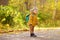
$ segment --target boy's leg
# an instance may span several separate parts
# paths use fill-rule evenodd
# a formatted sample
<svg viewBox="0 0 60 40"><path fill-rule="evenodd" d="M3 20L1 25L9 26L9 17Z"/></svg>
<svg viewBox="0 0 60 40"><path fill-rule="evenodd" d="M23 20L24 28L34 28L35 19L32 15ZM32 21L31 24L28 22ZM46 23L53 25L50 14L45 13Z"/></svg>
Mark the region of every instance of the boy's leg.
<svg viewBox="0 0 60 40"><path fill-rule="evenodd" d="M30 26L30 34L33 33L34 33L34 28L31 24Z"/></svg>
<svg viewBox="0 0 60 40"><path fill-rule="evenodd" d="M30 25L30 36L32 37L36 37L36 35L34 33L34 26Z"/></svg>

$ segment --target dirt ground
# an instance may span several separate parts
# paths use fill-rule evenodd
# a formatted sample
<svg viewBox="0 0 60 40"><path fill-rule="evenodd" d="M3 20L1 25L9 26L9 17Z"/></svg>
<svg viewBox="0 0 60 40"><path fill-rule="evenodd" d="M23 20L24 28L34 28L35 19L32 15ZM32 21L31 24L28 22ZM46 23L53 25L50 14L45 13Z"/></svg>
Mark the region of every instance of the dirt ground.
<svg viewBox="0 0 60 40"><path fill-rule="evenodd" d="M50 29L44 30L46 29L39 29L41 30L36 30L35 33L37 36L38 37L30 37L29 35L29 31L20 33L18 34L4 34L0 35L0 40L60 40L60 29Z"/></svg>

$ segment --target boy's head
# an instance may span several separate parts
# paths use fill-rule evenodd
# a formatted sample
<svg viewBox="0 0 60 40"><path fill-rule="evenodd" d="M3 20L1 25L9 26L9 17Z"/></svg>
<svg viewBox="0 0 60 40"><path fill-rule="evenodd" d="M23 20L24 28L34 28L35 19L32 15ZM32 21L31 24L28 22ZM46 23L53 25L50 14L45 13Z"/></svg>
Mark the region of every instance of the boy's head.
<svg viewBox="0 0 60 40"><path fill-rule="evenodd" d="M30 13L37 14L37 8L34 8L30 10L32 12Z"/></svg>

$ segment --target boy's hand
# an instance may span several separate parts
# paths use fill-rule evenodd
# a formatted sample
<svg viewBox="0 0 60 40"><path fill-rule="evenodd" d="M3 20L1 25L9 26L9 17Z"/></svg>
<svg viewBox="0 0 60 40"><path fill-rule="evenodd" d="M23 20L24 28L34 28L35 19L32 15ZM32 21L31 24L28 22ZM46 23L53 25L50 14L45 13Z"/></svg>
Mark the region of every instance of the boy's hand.
<svg viewBox="0 0 60 40"><path fill-rule="evenodd" d="M39 22L37 22L36 25L39 25Z"/></svg>
<svg viewBox="0 0 60 40"><path fill-rule="evenodd" d="M35 24L38 25L38 22Z"/></svg>

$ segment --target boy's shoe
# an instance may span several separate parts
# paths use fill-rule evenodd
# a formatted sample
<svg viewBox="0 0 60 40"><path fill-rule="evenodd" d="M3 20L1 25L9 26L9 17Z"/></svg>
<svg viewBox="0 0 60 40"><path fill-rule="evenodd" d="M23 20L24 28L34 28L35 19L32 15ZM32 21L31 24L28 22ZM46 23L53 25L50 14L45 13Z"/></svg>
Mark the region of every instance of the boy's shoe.
<svg viewBox="0 0 60 40"><path fill-rule="evenodd" d="M29 36L32 37L38 37L33 33Z"/></svg>

